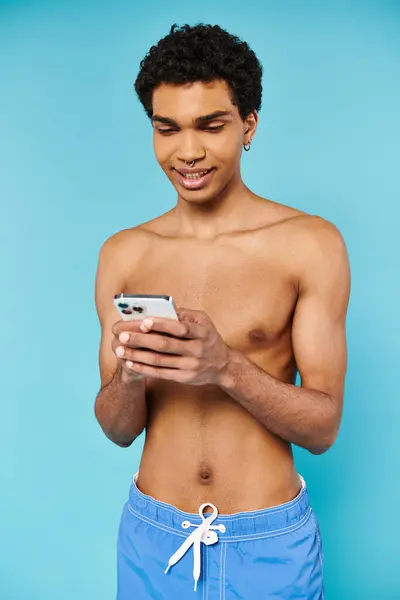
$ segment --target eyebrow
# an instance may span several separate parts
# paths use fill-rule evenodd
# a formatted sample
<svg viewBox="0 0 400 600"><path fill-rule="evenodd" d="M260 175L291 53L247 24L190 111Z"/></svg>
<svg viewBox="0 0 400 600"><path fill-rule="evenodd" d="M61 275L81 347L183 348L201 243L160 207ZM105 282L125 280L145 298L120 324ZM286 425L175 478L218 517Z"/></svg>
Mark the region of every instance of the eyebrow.
<svg viewBox="0 0 400 600"><path fill-rule="evenodd" d="M196 118L194 122L197 125L206 123L215 120L220 117L227 116L233 116L232 112L230 111L219 110L209 114L201 116ZM156 121L161 123L168 124L175 127L179 127L179 124L173 119L155 114L152 117L152 122Z"/></svg>

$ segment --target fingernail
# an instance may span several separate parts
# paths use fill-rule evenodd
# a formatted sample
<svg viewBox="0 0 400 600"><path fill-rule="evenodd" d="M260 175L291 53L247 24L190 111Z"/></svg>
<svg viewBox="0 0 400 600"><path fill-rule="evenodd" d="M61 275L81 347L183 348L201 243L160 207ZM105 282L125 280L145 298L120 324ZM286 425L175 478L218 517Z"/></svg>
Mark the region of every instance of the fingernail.
<svg viewBox="0 0 400 600"><path fill-rule="evenodd" d="M154 323L152 319L147 319L147 318L143 320L142 325L143 325L148 329L149 329L153 326L153 322Z"/></svg>
<svg viewBox="0 0 400 600"><path fill-rule="evenodd" d="M129 333L127 332L122 332L119 336L119 340L122 342L127 342L129 339Z"/></svg>
<svg viewBox="0 0 400 600"><path fill-rule="evenodd" d="M117 346L115 353L116 351L117 356L122 357L124 355L125 351L125 349L123 347L119 346L118 348Z"/></svg>

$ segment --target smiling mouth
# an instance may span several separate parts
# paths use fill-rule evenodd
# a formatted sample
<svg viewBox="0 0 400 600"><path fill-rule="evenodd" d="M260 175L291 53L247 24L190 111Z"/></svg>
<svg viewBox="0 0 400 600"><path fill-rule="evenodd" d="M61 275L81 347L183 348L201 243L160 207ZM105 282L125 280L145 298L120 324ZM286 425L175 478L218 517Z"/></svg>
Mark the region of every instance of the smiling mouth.
<svg viewBox="0 0 400 600"><path fill-rule="evenodd" d="M183 187L188 190L198 190L202 189L207 186L212 178L215 168L207 169L193 171L189 170L189 169L181 171L176 170L178 183Z"/></svg>
<svg viewBox="0 0 400 600"><path fill-rule="evenodd" d="M207 169L194 173L185 173L178 170L178 173L185 179L189 181L194 181L199 180L213 170L214 169Z"/></svg>

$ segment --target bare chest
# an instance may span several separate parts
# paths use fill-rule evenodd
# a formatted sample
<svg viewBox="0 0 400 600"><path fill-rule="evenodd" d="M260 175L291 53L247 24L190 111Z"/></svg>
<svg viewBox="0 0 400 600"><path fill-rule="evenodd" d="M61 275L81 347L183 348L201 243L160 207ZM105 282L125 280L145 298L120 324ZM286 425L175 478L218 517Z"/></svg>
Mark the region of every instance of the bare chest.
<svg viewBox="0 0 400 600"><path fill-rule="evenodd" d="M296 291L293 274L282 259L277 260L277 255L264 255L252 248L231 245L208 247L195 245L171 244L168 240L156 243L142 259L140 269L127 278L124 293L163 294L172 296L177 307L206 311L224 340L229 346L254 357L260 353L280 347L282 343L287 343L290 337L290 324L296 300Z"/></svg>

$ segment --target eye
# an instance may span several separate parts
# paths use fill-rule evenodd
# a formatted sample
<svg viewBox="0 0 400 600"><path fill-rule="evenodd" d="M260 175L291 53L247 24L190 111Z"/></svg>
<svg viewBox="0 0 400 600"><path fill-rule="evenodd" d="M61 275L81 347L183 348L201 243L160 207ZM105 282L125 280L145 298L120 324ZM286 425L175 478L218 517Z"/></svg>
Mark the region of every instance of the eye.
<svg viewBox="0 0 400 600"><path fill-rule="evenodd" d="M158 132L164 135L167 135L177 130L175 130L171 128L167 128L161 129L159 127Z"/></svg>
<svg viewBox="0 0 400 600"><path fill-rule="evenodd" d="M220 131L225 126L223 123L222 125L216 126L208 126L203 128L205 131L212 132Z"/></svg>

